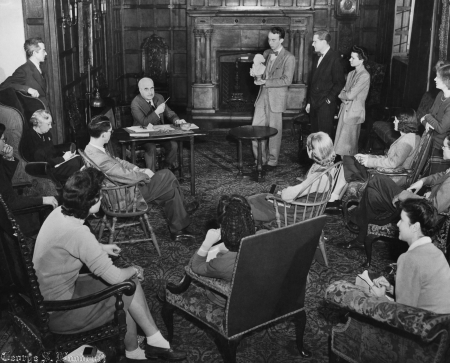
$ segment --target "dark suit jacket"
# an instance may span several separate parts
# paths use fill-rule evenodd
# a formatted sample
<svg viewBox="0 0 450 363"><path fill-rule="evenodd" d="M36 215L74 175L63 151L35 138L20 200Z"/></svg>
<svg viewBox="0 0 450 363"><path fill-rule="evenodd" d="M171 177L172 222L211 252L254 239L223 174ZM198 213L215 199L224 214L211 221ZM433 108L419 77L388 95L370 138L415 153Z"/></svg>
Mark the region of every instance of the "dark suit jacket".
<svg viewBox="0 0 450 363"><path fill-rule="evenodd" d="M38 205L42 205L42 197L31 197L21 196L17 195L12 186L12 179L15 171L19 162L15 159L14 161L8 161L0 157L0 193L5 202L11 210L15 210Z"/></svg>
<svg viewBox="0 0 450 363"><path fill-rule="evenodd" d="M32 88L39 92L39 99L41 99L47 109L49 109L47 86L45 75L41 74L34 64L28 59L27 62L16 69L17 70L0 85L0 90L12 87L13 89L27 93L29 88Z"/></svg>
<svg viewBox="0 0 450 363"><path fill-rule="evenodd" d="M308 91L307 103L310 103L311 107L315 109L319 108L326 100L327 98L332 102L336 102L338 96L345 84L345 79L340 57L339 53L330 48L320 63L318 68L317 64L320 57L316 57L313 62Z"/></svg>
<svg viewBox="0 0 450 363"><path fill-rule="evenodd" d="M131 110L134 121L134 126L146 126L150 123L154 125L162 124L166 123L172 123L179 119L176 113L169 108L167 104L166 104L164 112L158 117L154 110L151 106L141 95L137 95L133 100L131 104ZM155 106L155 109L164 102L164 98L159 94L155 93L153 98L153 102Z"/></svg>

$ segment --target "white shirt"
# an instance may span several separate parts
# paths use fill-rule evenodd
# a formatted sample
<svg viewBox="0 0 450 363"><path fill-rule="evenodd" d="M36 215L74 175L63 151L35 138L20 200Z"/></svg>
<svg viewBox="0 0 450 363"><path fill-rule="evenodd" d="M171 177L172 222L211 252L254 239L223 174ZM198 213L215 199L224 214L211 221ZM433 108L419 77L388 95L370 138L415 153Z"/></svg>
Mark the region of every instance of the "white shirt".
<svg viewBox="0 0 450 363"><path fill-rule="evenodd" d="M416 248L417 247L421 246L428 243L431 243L431 238L427 236L424 236L415 241L409 246L408 251L410 251Z"/></svg>
<svg viewBox="0 0 450 363"><path fill-rule="evenodd" d="M321 62L328 51L329 51L330 47L328 47L321 55L319 58L317 65L317 68Z"/></svg>
<svg viewBox="0 0 450 363"><path fill-rule="evenodd" d="M40 62L36 61L32 58L29 58L31 62L35 65L39 72L42 74L42 72L40 68Z"/></svg>
<svg viewBox="0 0 450 363"><path fill-rule="evenodd" d="M105 148L101 147L98 146L91 143L88 144L91 145L91 146L96 148L100 150L105 153L106 153L106 152Z"/></svg>

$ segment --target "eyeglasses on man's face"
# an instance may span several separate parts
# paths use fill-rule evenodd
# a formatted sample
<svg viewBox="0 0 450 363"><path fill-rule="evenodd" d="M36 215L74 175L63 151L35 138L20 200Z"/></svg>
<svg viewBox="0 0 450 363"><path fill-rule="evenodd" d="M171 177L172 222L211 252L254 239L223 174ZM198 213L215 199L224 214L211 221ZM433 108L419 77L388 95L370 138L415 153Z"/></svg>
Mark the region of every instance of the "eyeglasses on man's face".
<svg viewBox="0 0 450 363"><path fill-rule="evenodd" d="M111 133L111 134L115 131L113 129L109 129L111 130L105 131Z"/></svg>

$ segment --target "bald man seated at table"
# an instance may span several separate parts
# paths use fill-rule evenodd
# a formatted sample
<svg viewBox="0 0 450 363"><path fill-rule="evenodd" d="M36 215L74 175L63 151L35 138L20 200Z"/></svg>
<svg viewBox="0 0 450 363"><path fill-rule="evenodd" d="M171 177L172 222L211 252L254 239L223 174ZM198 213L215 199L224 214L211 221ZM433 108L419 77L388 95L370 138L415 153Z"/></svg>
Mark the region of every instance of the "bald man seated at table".
<svg viewBox="0 0 450 363"><path fill-rule="evenodd" d="M146 127L150 124L155 125L159 125L167 123L179 124L187 122L183 119L180 119L175 112L170 109L166 104L162 95L155 93L153 80L149 78L142 78L138 84L140 94L135 97L131 104L131 110L134 121L133 126L141 126ZM176 141L170 140L160 142L166 151L165 160L163 168L173 168L177 167L177 153L178 147ZM155 171L155 160L154 156L156 152L156 144L148 142L144 144L145 152L144 157L147 168Z"/></svg>

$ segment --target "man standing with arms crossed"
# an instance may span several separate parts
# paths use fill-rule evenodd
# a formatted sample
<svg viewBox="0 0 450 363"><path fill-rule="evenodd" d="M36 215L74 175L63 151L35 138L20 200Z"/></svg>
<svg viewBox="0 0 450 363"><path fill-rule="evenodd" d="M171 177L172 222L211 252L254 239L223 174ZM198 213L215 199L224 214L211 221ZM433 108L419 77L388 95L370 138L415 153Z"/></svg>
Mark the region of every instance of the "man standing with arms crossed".
<svg viewBox="0 0 450 363"><path fill-rule="evenodd" d="M310 114L311 128L311 132L315 132L322 131L328 133L331 138L334 139L334 127L333 122L337 107L337 97L345 85L345 79L339 53L331 49L329 44L332 39L328 31L322 30L314 33L312 45L318 56L313 62L308 91L306 112Z"/></svg>
<svg viewBox="0 0 450 363"><path fill-rule="evenodd" d="M278 133L269 139L268 151L265 140L262 143L262 161L266 170L270 170L275 169L278 163L282 136L282 114L286 109L288 89L292 82L295 66L295 57L282 46L285 35L285 30L280 27L272 27L268 35L268 41L271 49L265 51L263 55L266 61L266 69L262 80L256 81L254 83L261 86L259 92L255 105L255 112L252 124L254 126L269 126L277 129ZM253 140L253 152L256 160L257 156L257 142ZM249 75L254 76L251 70Z"/></svg>

